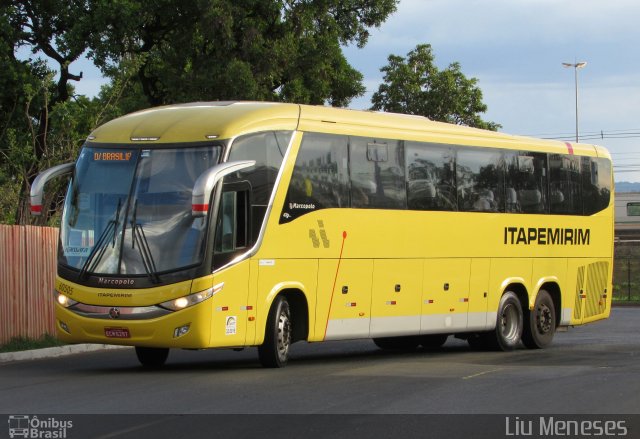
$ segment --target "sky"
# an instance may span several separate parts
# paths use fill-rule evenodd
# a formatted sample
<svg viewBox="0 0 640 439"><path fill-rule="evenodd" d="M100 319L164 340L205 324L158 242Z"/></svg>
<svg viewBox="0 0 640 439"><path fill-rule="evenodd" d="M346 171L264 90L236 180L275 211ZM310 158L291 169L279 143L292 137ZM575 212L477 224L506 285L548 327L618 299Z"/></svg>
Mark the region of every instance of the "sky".
<svg viewBox="0 0 640 439"><path fill-rule="evenodd" d="M488 110L483 119L501 124L503 132L538 137L561 137L565 140L575 141L576 110L575 93L575 69L562 67L562 63L588 62L586 66L578 71L578 121L581 141L605 146L612 154L617 181L640 181L640 60L640 1L631 0L401 0L397 11L380 28L372 30L370 39L364 49L349 47L344 50L351 65L364 74L367 93L364 97L353 101L350 106L357 109L369 108L371 97L382 81L381 67L385 66L389 54L404 56L419 44L432 44L436 65L442 70L453 62L459 62L464 76L477 78Z"/></svg>
<svg viewBox="0 0 640 439"><path fill-rule="evenodd" d="M560 137L564 140L575 140L576 113L574 68L563 68L562 63L588 62L586 66L578 71L578 96L579 130L581 141L602 145L609 149L613 156L616 181L640 182L640 71L640 1L631 0L400 0L397 12L378 28L372 29L368 44L362 49L352 46L343 48L349 63L363 74L367 94L351 102L350 108L365 109L371 107L370 98L382 81L380 69L386 65L389 54L404 56L419 44L431 43L438 68L443 69L453 62L459 62L464 76L476 78L488 108L482 119L502 124L502 132L539 137ZM94 96L104 82L98 70L85 61L79 61L70 67L73 74L83 69L84 79L75 85L77 93Z"/></svg>

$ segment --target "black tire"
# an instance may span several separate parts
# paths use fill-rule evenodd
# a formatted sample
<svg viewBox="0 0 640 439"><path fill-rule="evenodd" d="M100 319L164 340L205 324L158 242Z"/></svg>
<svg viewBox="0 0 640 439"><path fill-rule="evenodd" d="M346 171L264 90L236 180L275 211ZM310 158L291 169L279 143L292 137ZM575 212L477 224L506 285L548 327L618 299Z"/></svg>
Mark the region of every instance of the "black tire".
<svg viewBox="0 0 640 439"><path fill-rule="evenodd" d="M168 357L169 353L169 348L157 348L139 347L135 347L136 356L143 367L149 369L157 369L162 367L165 363Z"/></svg>
<svg viewBox="0 0 640 439"><path fill-rule="evenodd" d="M552 342L556 329L556 313L554 303L549 293L544 290L540 290L535 301L534 309L524 315L524 331L522 337L523 342L526 347L532 349L540 349L546 347Z"/></svg>
<svg viewBox="0 0 640 439"><path fill-rule="evenodd" d="M289 304L285 297L279 296L273 301L267 321L264 343L258 347L259 360L263 367L272 368L278 368L286 366L289 358L289 352L292 341L292 328Z"/></svg>
<svg viewBox="0 0 640 439"><path fill-rule="evenodd" d="M431 334L429 335L425 335L420 337L420 344L424 349L431 350L435 350L441 348L446 342L448 338L449 334Z"/></svg>
<svg viewBox="0 0 640 439"><path fill-rule="evenodd" d="M394 337L374 338L373 341L378 347L384 350L399 351L412 351L416 349L420 343L420 338L416 336L403 336L399 337Z"/></svg>
<svg viewBox="0 0 640 439"><path fill-rule="evenodd" d="M496 350L505 351L514 350L520 343L523 331L524 319L521 305L517 296L514 292L508 291L503 294L499 303L497 317L496 327L494 331L490 333L487 340L489 347Z"/></svg>

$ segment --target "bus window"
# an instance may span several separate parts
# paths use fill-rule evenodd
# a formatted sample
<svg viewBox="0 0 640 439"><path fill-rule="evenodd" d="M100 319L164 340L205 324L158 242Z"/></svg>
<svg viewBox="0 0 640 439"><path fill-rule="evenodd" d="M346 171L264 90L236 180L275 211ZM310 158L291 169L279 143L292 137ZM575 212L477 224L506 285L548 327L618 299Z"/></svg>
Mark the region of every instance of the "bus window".
<svg viewBox="0 0 640 439"><path fill-rule="evenodd" d="M604 209L610 204L611 186L611 163L608 159L602 158L598 158L582 157L582 182L584 214L591 215Z"/></svg>
<svg viewBox="0 0 640 439"><path fill-rule="evenodd" d="M538 213L545 213L548 211L547 206L547 182L546 167L547 155L542 153L522 152L512 152L510 151L505 153L505 192L507 212Z"/></svg>
<svg viewBox="0 0 640 439"><path fill-rule="evenodd" d="M239 184L225 185L222 194L216 223L214 253L214 266L219 267L230 261L240 252L249 247L252 243L249 239L249 211L250 195L248 184L244 183Z"/></svg>
<svg viewBox="0 0 640 439"><path fill-rule="evenodd" d="M349 183L347 137L343 136L312 133L305 133L296 161L284 205L280 221L282 223L291 221L309 212L320 209L345 207L349 207Z"/></svg>
<svg viewBox="0 0 640 439"><path fill-rule="evenodd" d="M454 162L454 154L450 146L413 142L405 142L406 147L408 208L415 210L428 210L451 211L457 209L454 174L453 170Z"/></svg>
<svg viewBox="0 0 640 439"><path fill-rule="evenodd" d="M558 214L582 214L581 186L580 181L580 161L579 157L569 155L557 154L551 154L549 157L550 179L550 212Z"/></svg>
<svg viewBox="0 0 640 439"><path fill-rule="evenodd" d="M503 172L502 155L500 151L493 149L462 149L457 152L456 164L458 199L458 206L460 211L504 211L503 194Z"/></svg>
<svg viewBox="0 0 640 439"><path fill-rule="evenodd" d="M247 181L251 184L251 215L253 223L251 227L252 234L251 239L256 240L262 225L267 208L283 158L291 136L291 132L265 132L240 137L233 142L229 156L228 161L255 160L256 166L241 171L233 176L227 176L224 181L228 183Z"/></svg>
<svg viewBox="0 0 640 439"><path fill-rule="evenodd" d="M395 209L406 209L406 198L403 155L402 148L398 140L372 139L357 137L350 137L350 157L351 197L352 207Z"/></svg>

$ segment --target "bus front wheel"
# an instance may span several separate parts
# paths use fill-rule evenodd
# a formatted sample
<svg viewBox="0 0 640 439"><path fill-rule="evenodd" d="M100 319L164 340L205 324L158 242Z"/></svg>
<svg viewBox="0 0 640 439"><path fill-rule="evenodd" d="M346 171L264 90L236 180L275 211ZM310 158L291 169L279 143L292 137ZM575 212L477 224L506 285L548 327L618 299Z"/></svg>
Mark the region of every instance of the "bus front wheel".
<svg viewBox="0 0 640 439"><path fill-rule="evenodd" d="M292 328L289 303L286 298L282 296L278 296L274 301L269 314L267 321L264 343L258 347L259 360L263 367L274 368L284 367L288 361L290 348L292 341Z"/></svg>
<svg viewBox="0 0 640 439"><path fill-rule="evenodd" d="M502 296L498 307L496 327L494 332L490 333L489 341L492 348L503 351L509 351L516 348L521 339L523 331L523 313L521 304L516 294L511 291L507 291Z"/></svg>
<svg viewBox="0 0 640 439"><path fill-rule="evenodd" d="M135 347L136 356L143 367L150 369L154 369L162 367L168 358L169 350L168 348L157 348L139 347Z"/></svg>
<svg viewBox="0 0 640 439"><path fill-rule="evenodd" d="M540 290L537 296L533 310L525 314L525 324L522 339L525 346L531 349L540 349L545 347L550 344L554 336L556 328L556 316L554 303L549 293L544 290Z"/></svg>

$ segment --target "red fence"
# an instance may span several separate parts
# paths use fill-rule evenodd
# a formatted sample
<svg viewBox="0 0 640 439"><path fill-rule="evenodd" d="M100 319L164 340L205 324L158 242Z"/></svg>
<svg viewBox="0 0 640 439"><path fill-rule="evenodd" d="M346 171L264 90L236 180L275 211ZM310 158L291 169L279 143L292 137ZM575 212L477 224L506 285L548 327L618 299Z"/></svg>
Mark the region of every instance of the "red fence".
<svg viewBox="0 0 640 439"><path fill-rule="evenodd" d="M23 337L38 338L46 333L54 334L55 330L53 294L56 269L56 251L58 239L58 229L46 227L0 225L0 343L5 343L13 337Z"/></svg>

